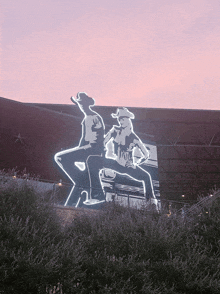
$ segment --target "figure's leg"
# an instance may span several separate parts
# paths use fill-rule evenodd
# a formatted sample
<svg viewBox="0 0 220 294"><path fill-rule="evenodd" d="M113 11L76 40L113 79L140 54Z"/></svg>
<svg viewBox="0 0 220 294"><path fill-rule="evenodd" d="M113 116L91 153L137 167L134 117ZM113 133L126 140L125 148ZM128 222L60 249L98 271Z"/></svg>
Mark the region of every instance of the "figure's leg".
<svg viewBox="0 0 220 294"><path fill-rule="evenodd" d="M99 174L100 170L104 168L107 168L121 174L128 174L128 168L125 167L118 164L116 160L108 158L106 158L98 156L93 156L93 155L88 157L87 161L90 183L91 190L90 191L90 197L94 199L104 197L104 194L102 189L101 180Z"/></svg>
<svg viewBox="0 0 220 294"><path fill-rule="evenodd" d="M82 191L88 189L89 187L89 183L88 174L87 170L81 171L75 164L75 162L85 162L88 156L88 151L82 148L77 147L59 152L54 156L55 161L72 182L74 185L65 203L65 205L73 205L77 203L78 199L80 196Z"/></svg>
<svg viewBox="0 0 220 294"><path fill-rule="evenodd" d="M105 198L105 196L103 192L100 178L99 174L100 170L104 167L104 161L102 156L98 155L91 155L89 156L88 157L86 163L88 171L90 186L90 199L104 200Z"/></svg>
<svg viewBox="0 0 220 294"><path fill-rule="evenodd" d="M154 191L152 179L150 173L146 171L141 167L137 166L135 169L131 168L127 168L127 174L134 178L136 180L142 181L143 182L144 190L144 195L146 199L147 201L148 199L148 204L153 205L152 207L151 205L151 209L155 209L158 210L158 202L155 196Z"/></svg>
<svg viewBox="0 0 220 294"><path fill-rule="evenodd" d="M156 198L154 192L152 179L150 173L149 173L142 168L138 166L137 165L135 169L131 168L128 168L128 174L133 177L133 178L143 182L144 186L144 194L146 198L146 199L155 198Z"/></svg>
<svg viewBox="0 0 220 294"><path fill-rule="evenodd" d="M91 189L90 190L90 198L93 199L97 199L101 200L106 198L105 197L102 187L100 175L99 173L101 169L106 168L114 170L117 172L120 172L119 169L120 166L115 160L99 156L90 155L87 160L88 172L89 173L90 185Z"/></svg>
<svg viewBox="0 0 220 294"><path fill-rule="evenodd" d="M79 179L79 175L78 175L80 171L78 167L75 164L75 162L83 161L85 162L88 155L88 153L85 149L76 147L78 148L73 148L62 151L55 154L54 159L55 161L58 165L69 178L74 184L78 177Z"/></svg>

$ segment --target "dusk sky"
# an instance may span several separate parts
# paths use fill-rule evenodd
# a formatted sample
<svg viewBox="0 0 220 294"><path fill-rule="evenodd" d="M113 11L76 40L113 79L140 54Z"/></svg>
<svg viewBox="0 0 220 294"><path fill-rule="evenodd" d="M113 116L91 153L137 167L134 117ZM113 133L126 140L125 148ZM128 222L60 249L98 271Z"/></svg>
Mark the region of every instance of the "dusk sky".
<svg viewBox="0 0 220 294"><path fill-rule="evenodd" d="M95 99L97 105L137 107L202 109L220 110L220 0L83 0L0 0L0 97L25 102L71 104L70 97L82 90Z"/></svg>

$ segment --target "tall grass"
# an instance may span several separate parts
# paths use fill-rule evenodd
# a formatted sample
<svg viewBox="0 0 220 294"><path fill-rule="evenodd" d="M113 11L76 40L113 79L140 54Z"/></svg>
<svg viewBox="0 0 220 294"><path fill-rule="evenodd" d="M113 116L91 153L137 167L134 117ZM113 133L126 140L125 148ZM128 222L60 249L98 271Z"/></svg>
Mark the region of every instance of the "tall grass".
<svg viewBox="0 0 220 294"><path fill-rule="evenodd" d="M77 217L71 224L63 228L53 208L53 202L50 195L38 195L28 184L17 188L15 184L0 190L0 234L1 238L0 249L0 293L28 293L35 294L51 292L68 294L75 293L155 293L220 293L220 202L218 198L208 210L204 209L200 215L196 215L190 219L177 216L169 217L148 212L144 210L137 210L121 207L112 203L105 206L96 214L83 214Z"/></svg>

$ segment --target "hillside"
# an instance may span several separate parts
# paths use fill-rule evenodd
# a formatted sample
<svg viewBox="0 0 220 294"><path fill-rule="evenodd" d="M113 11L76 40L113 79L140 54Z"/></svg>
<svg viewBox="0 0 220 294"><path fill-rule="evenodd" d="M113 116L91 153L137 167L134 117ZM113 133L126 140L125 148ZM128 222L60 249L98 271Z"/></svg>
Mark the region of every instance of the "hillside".
<svg viewBox="0 0 220 294"><path fill-rule="evenodd" d="M0 151L1 155L0 160L0 169L18 167L22 171L26 166L27 172L37 175L38 174L43 178L52 180L56 180L60 178L60 174L56 167L54 168L53 158L54 154L64 148L64 149L68 148L75 147L79 140L81 135L80 114L78 117L30 105L3 98L0 98Z"/></svg>

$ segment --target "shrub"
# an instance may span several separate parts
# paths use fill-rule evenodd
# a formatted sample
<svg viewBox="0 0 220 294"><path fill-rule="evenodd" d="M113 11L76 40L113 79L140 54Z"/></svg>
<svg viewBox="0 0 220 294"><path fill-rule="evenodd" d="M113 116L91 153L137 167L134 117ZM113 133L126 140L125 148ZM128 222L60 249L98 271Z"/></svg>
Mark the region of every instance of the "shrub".
<svg viewBox="0 0 220 294"><path fill-rule="evenodd" d="M113 203L106 204L97 214L80 214L71 224L63 228L53 208L53 202L50 195L40 195L35 192L27 185L19 187L11 183L8 188L0 189L0 232L1 236L0 251L0 285L2 293L49 293L51 288L57 293L61 293L57 286L60 282L64 294L79 293L142 293L152 294L167 293L220 293L220 247L220 202L218 198L208 207L204 207L202 213L189 218L183 218L179 216L168 217L154 213L149 214L145 209L139 210L121 207Z"/></svg>
<svg viewBox="0 0 220 294"><path fill-rule="evenodd" d="M59 221L54 213L48 200L44 197L35 193L32 188L25 184L19 188L15 183L6 189L1 189L0 204L0 233L1 237L0 252L0 279L1 285L4 285L4 291L8 293L38 293L39 288L52 280L57 281L57 256L59 256L59 243L63 237L59 234L60 228Z"/></svg>
<svg viewBox="0 0 220 294"><path fill-rule="evenodd" d="M97 215L83 215L73 222L71 226L66 229L66 233L71 239L74 235L78 244L83 244L84 248L84 256L81 269L84 271L84 279L80 280L78 287L78 293L218 293L220 289L219 256L219 251L212 252L212 243L200 235L197 229L202 227L206 221L207 216L204 212L204 219L200 217L196 217L193 219L184 219L180 217L169 218L162 215L150 215L145 211L140 211L119 207L111 203L108 208Z"/></svg>

